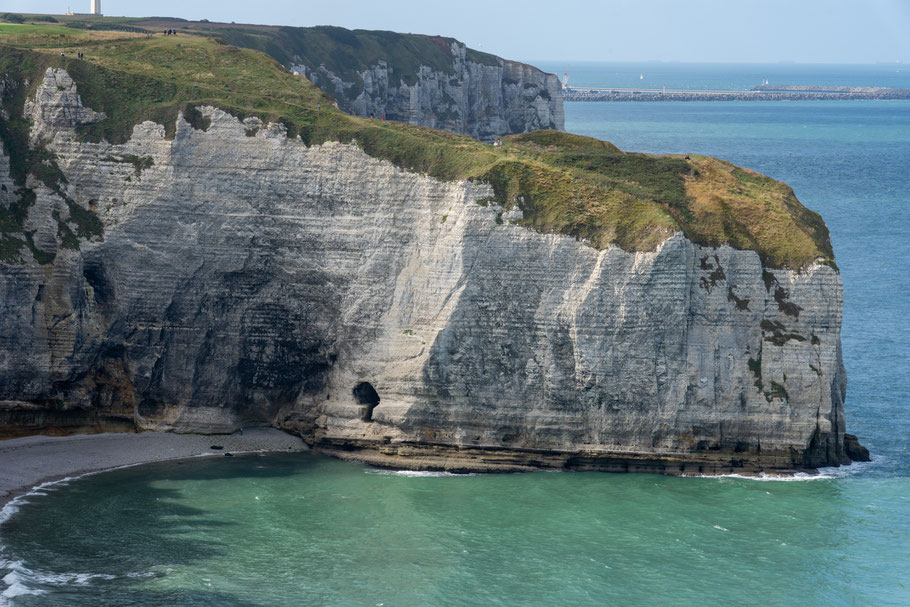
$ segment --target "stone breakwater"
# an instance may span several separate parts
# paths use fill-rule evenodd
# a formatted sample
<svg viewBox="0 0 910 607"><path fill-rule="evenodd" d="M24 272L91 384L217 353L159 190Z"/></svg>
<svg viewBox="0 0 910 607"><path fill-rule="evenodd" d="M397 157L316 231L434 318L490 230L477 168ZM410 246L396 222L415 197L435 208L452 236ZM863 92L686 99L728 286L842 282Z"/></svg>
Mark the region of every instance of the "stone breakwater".
<svg viewBox="0 0 910 607"><path fill-rule="evenodd" d="M602 101L606 102L629 101L651 102L666 101L772 101L895 100L910 99L910 89L830 87L823 89L805 89L801 87L783 87L775 89L758 87L749 91L700 91L696 90L684 91L667 91L624 89L620 90L597 90L571 89L563 93L565 101Z"/></svg>
<svg viewBox="0 0 910 607"><path fill-rule="evenodd" d="M845 376L840 345L842 286L837 270L819 263L798 271L766 268L756 252L698 246L677 233L652 252L595 249L570 237L541 234L510 223L520 215L476 202L493 195L488 184L440 181L404 171L346 144L310 146L288 138L282 125L237 119L213 107L201 108L209 126L199 131L180 117L173 140L158 123L142 122L125 145L80 142L74 129L80 121L91 120L65 71L49 70L30 108L35 133L53 154L67 181L57 193L30 178L36 196L26 218L35 248L54 260L40 265L27 248L0 266L0 433L6 436L53 431L138 429L219 432L269 424L298 433L311 445L328 452L396 467L515 470L541 466L692 474L846 464L859 448L844 431ZM72 204L98 213L104 234L64 247L59 223L71 220ZM0 205L13 203L8 158L0 158Z"/></svg>
<svg viewBox="0 0 910 607"><path fill-rule="evenodd" d="M359 74L359 82L346 81L323 66L292 64L290 68L324 87L337 101L341 109L360 116L401 121L469 135L482 141L491 142L500 136L542 129L564 130L564 116L562 88L556 76L522 63L497 58L498 65L481 64L470 60L463 44L453 42L449 47L453 59L452 73L443 72L427 66L420 66L414 84L407 84L399 73L382 60ZM352 97L350 92L353 88L361 92Z"/></svg>

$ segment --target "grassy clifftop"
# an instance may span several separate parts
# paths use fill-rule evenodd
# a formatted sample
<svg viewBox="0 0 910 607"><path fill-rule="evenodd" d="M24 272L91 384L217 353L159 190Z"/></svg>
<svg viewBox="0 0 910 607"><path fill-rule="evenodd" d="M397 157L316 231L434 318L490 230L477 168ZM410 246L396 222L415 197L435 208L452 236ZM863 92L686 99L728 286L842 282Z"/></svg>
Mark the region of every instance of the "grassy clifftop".
<svg viewBox="0 0 910 607"><path fill-rule="evenodd" d="M318 85L333 94L339 102L355 99L363 90L362 72L382 61L386 62L395 77L410 85L416 84L420 66L427 66L443 74L455 75L454 59L450 48L459 41L446 37L372 30L353 30L332 26L298 27L224 23L158 17L144 18L70 16L55 16L52 23L35 19L48 19L48 16L13 15L13 20L50 26L74 28L97 32L106 31L157 33L173 28L183 35L196 35L219 38L234 46L262 51L283 65L302 64L314 69L322 66L350 85L343 91L336 91L330 80L318 70L312 74ZM479 64L498 66L500 59L493 55L472 49L466 49L467 59Z"/></svg>
<svg viewBox="0 0 910 607"><path fill-rule="evenodd" d="M334 26L300 27L282 27L263 31L243 26L208 28L203 24L194 24L191 31L214 34L235 46L264 51L284 65L301 64L315 68L323 66L346 82L355 84L344 94L350 99L356 98L363 89L360 73L384 60L395 75L409 85L415 85L420 66L428 66L441 73L455 75L454 64L450 48L456 41L450 38L384 31L350 30ZM478 63L489 65L499 65L498 59L492 55L470 50L467 57ZM330 83L317 72L317 85L327 88Z"/></svg>
<svg viewBox="0 0 910 607"><path fill-rule="evenodd" d="M328 141L355 142L370 156L390 161L401 168L446 180L475 180L491 183L496 197L478 203L520 207L524 213L523 226L543 232L571 235L599 249L614 244L631 251L651 250L677 230L698 243L756 250L768 266L799 269L818 259L834 264L827 230L819 215L801 206L788 186L714 158L697 156L688 161L680 157L624 153L609 143L550 130L508 137L498 149L467 137L407 124L354 117L333 108L330 98L302 77L293 75L268 55L205 36L149 36L121 31L84 31L52 25L0 25L0 73L22 86L27 79L32 91L46 67L64 67L76 82L85 104L108 115L106 120L80 129L86 140L126 141L136 123L150 119L165 125L173 133L180 110L194 122L199 105L215 105L239 117L252 116L283 123L291 136L310 146ZM24 153L15 147L27 125L17 119L24 95L7 92L2 104L12 118L0 121L6 155ZM85 53L85 60L75 59L77 50Z"/></svg>

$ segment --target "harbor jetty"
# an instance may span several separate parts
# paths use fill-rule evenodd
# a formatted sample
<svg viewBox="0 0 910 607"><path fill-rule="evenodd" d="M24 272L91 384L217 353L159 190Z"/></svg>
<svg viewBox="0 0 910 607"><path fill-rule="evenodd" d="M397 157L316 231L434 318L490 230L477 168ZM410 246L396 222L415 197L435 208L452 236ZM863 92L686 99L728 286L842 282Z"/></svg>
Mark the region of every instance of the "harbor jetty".
<svg viewBox="0 0 910 607"><path fill-rule="evenodd" d="M702 90L627 88L606 88L564 87L564 97L565 101L640 101L645 102L668 101L794 101L817 100L902 100L910 99L910 89L902 89L874 87L815 86L805 85L774 85L762 84L747 90Z"/></svg>

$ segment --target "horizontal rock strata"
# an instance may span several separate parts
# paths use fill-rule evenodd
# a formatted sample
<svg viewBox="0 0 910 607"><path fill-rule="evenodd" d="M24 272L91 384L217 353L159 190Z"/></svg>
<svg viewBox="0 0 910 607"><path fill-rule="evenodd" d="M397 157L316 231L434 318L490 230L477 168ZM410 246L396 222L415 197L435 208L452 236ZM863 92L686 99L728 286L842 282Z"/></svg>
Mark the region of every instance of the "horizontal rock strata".
<svg viewBox="0 0 910 607"><path fill-rule="evenodd" d="M359 74L356 80L345 80L322 65L290 64L291 69L306 76L336 99L340 108L360 116L401 121L463 134L488 142L505 135L544 129L564 130L563 92L557 77L525 64L497 58L497 64L491 65L471 61L463 44L453 42L448 46L452 56L452 74L422 64L411 83L406 82L401 73L382 60Z"/></svg>
<svg viewBox="0 0 910 607"><path fill-rule="evenodd" d="M35 133L54 154L67 182L58 193L30 177L36 198L27 215L34 247L54 260L40 263L27 247L0 265L0 434L124 428L227 433L241 426L273 425L298 433L320 449L385 465L469 470L549 467L689 473L819 466L846 463L843 405L846 380L840 345L842 286L836 269L818 263L799 272L765 268L756 252L698 246L677 233L652 252L632 253L613 247L600 251L567 236L541 234L510 223L514 217L482 202L493 194L488 184L440 181L404 171L339 142L310 147L286 137L283 127L203 108L208 129L199 131L181 118L173 140L154 122L139 124L125 145L80 142L73 127L92 115L49 108L75 99L45 89L70 86L62 73L49 73L34 103ZM72 226L77 208L100 216L104 232L64 247L60 222ZM0 156L0 183L10 184L8 159ZM0 205L14 202L11 186L0 191Z"/></svg>

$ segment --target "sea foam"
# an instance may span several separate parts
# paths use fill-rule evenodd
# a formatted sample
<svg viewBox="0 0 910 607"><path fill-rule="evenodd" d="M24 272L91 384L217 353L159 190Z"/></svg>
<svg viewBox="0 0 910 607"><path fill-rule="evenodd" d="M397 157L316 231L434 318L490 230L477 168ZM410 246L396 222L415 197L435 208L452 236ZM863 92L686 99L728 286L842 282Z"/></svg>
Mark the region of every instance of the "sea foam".
<svg viewBox="0 0 910 607"><path fill-rule="evenodd" d="M770 482L800 482L843 479L867 472L870 468L882 466L888 459L881 456L874 456L870 462L854 462L848 466L818 468L817 473L795 472L787 474L774 474L760 473L756 475L747 475L734 473L711 475L707 474L697 475L682 475L687 478L741 479L746 480Z"/></svg>
<svg viewBox="0 0 910 607"><path fill-rule="evenodd" d="M463 477L476 476L472 473L456 473L441 471L426 471L404 470L393 470L368 468L364 471L368 474L391 476L396 476L422 478L429 477Z"/></svg>
<svg viewBox="0 0 910 607"><path fill-rule="evenodd" d="M20 560L16 561L0 560L0 569L8 572L2 579L6 587L0 595L0 607L10 606L10 600L18 596L47 594L47 590L39 586L67 587L72 586L85 586L95 580L112 580L118 577L111 574L68 572L47 572L30 569Z"/></svg>

